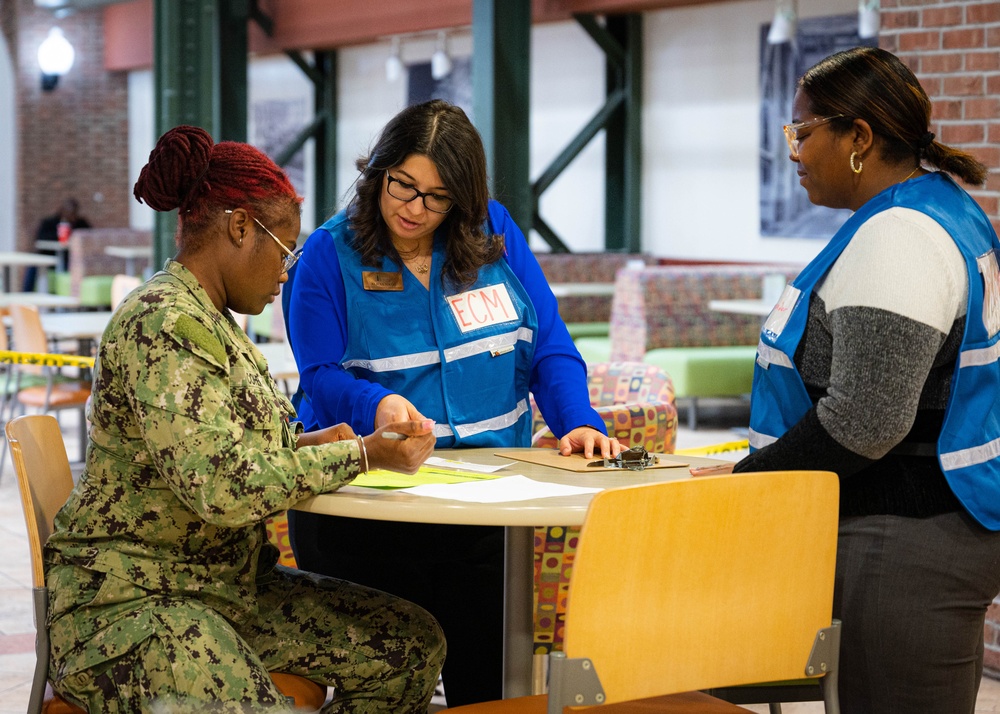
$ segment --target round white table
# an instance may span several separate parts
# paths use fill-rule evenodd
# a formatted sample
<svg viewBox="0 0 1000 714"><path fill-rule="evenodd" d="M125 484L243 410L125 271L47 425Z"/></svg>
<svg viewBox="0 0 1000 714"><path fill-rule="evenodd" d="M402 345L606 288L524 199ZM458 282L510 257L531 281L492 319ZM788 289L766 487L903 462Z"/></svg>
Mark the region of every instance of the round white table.
<svg viewBox="0 0 1000 714"><path fill-rule="evenodd" d="M504 698L528 695L532 690L533 618L533 527L550 525L581 526L593 493L500 503L471 503L421 496L395 491L346 486L335 492L321 495L299 502L294 509L315 513L378 520L451 524L505 526L504 689ZM648 469L644 471L605 471L582 473L496 457L493 452L512 449L481 449L437 450L435 456L481 464L510 463L499 475L523 475L534 480L577 486L609 488L690 478L688 467ZM669 456L679 462L694 466L725 463L717 459L685 456Z"/></svg>

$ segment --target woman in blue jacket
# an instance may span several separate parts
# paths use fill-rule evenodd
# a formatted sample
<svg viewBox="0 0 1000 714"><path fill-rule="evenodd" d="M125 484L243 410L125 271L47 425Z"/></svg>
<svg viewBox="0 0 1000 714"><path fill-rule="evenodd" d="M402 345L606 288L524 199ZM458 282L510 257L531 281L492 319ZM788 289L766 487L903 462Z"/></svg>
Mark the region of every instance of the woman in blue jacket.
<svg viewBox="0 0 1000 714"><path fill-rule="evenodd" d="M986 168L970 155L938 142L928 128L932 104L907 65L885 50L863 46L831 56L804 73L793 101L793 123L784 128L802 186L814 204L854 210L854 214L785 292L763 327L752 393L750 442L753 453L735 465L735 472L822 468L837 472L842 486L834 613L843 623L839 686L843 714L973 714L983 665L985 612L1000 589L1000 301L997 235L983 211L948 173L976 186L986 179Z"/></svg>
<svg viewBox="0 0 1000 714"><path fill-rule="evenodd" d="M360 159L356 195L348 207L311 234L298 265L290 302L290 333L305 395L298 410L307 430L342 422L370 432L374 426L403 419L433 419L438 447L530 446L530 390L565 453L615 455L620 446L606 435L603 421L589 405L585 366L559 316L557 304L521 232L503 206L489 199L485 155L480 137L461 108L436 100L404 109L386 125L369 156ZM375 522L290 513L291 542L300 566L409 597L440 619L450 650L443 673L448 706L500 698L502 681L502 529Z"/></svg>

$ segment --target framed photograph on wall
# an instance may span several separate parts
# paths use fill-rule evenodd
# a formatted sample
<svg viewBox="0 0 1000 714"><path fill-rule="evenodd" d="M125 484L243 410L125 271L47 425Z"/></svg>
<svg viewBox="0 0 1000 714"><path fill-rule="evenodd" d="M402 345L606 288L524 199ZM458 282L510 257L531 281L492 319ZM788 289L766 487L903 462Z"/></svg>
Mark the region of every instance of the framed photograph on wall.
<svg viewBox="0 0 1000 714"><path fill-rule="evenodd" d="M760 233L765 237L830 238L849 217L850 210L816 206L809 202L806 192L799 184L795 163L788 159L788 147L782 127L792 120L792 103L798 80L808 69L822 59L838 51L861 45L877 46L877 38L861 39L858 35L858 17L857 13L848 15L803 19L799 21L795 37L791 42L769 45L766 40L770 25L762 26L760 35L761 119L760 160Z"/></svg>

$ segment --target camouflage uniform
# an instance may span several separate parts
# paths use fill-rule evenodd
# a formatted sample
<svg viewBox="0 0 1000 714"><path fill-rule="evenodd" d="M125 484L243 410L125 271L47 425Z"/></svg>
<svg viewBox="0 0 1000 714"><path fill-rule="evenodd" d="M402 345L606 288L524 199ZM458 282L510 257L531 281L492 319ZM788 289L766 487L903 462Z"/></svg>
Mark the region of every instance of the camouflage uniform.
<svg viewBox="0 0 1000 714"><path fill-rule="evenodd" d="M46 545L46 574L50 595L51 678L57 690L95 712L140 712L169 701L169 711L246 711L285 705L266 672L279 671L300 674L337 690L326 712L426 712L445 654L443 634L429 613L401 599L345 582L276 566L277 550L267 542L263 520L310 496L335 490L358 474L360 453L354 441L293 449L297 438L287 419L293 408L269 377L265 360L230 317L219 314L194 276L174 261L122 304L105 332L95 370L89 450L83 476L55 521L55 532Z"/></svg>

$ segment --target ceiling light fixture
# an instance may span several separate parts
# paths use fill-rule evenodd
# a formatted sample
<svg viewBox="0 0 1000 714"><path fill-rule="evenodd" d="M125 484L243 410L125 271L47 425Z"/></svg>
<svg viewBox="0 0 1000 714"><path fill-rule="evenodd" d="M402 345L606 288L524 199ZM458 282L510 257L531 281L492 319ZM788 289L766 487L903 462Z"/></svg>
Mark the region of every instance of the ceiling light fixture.
<svg viewBox="0 0 1000 714"><path fill-rule="evenodd" d="M393 37L391 41L391 50L389 55L386 60L385 69L387 81L392 82L398 81L402 75L404 67L401 58L401 43L399 37Z"/></svg>
<svg viewBox="0 0 1000 714"><path fill-rule="evenodd" d="M776 0L774 16L767 37L767 44L783 44L793 40L796 32L797 12L797 0Z"/></svg>
<svg viewBox="0 0 1000 714"><path fill-rule="evenodd" d="M436 80L441 80L448 76L452 70L452 61L447 52L447 37L445 32L442 31L438 34L437 47L431 59L431 75Z"/></svg>
<svg viewBox="0 0 1000 714"><path fill-rule="evenodd" d="M859 38L866 39L874 38L878 36L880 29L880 0L859 0L858 13L858 34Z"/></svg>

